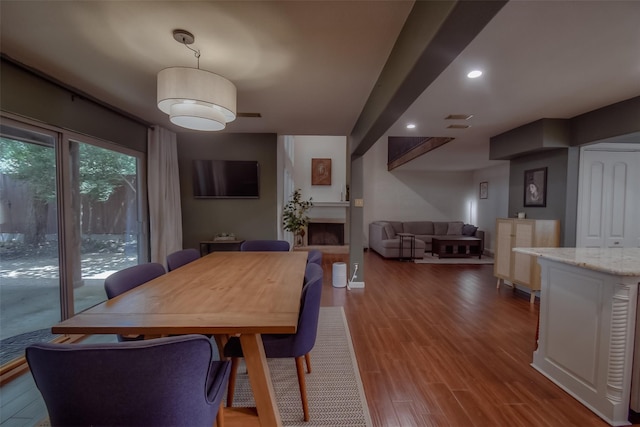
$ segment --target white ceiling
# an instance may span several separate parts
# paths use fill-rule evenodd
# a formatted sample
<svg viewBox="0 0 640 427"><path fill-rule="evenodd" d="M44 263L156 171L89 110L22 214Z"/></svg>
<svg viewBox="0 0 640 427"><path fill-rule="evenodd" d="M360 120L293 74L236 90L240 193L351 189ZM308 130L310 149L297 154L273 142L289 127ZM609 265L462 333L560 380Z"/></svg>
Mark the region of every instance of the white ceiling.
<svg viewBox="0 0 640 427"><path fill-rule="evenodd" d="M240 118L229 124L225 132L265 132L293 135L350 135L414 2L410 1L1 1L0 44L3 53L150 123L156 123L181 133L156 106L156 73L168 66L196 66L195 55L172 39L172 30L182 28L195 34L194 47L201 50L200 67L228 77L238 88L238 112L259 112L263 118ZM488 160L489 137L541 118L569 118L600 107L640 95L640 1L510 1L500 12L383 136L453 136L456 140L400 168L406 169L471 170L496 164ZM450 114L472 114L467 130L449 130L443 118ZM469 68L483 68L484 76L470 81L465 76ZM418 124L413 132L404 128L407 121Z"/></svg>

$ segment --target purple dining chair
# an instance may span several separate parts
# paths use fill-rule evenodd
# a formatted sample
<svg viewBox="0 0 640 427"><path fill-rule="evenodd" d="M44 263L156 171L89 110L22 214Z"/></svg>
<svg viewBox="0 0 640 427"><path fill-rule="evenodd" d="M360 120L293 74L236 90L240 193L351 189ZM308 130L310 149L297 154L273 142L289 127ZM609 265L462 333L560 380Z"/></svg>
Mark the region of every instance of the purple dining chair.
<svg viewBox="0 0 640 427"><path fill-rule="evenodd" d="M313 263L317 264L321 266L322 264L323 255L322 252L316 249L313 249L308 252L308 256L307 261L309 263Z"/></svg>
<svg viewBox="0 0 640 427"><path fill-rule="evenodd" d="M126 292L155 278L165 274L165 269L160 263L145 263L129 267L114 273L107 277L104 282L104 286L108 299L114 298L121 294ZM141 335L128 336L118 335L117 337L119 341L126 341L139 340L145 338Z"/></svg>
<svg viewBox="0 0 640 427"><path fill-rule="evenodd" d="M241 244L240 249L242 251L289 251L290 247L289 243L287 241L279 240L246 240Z"/></svg>
<svg viewBox="0 0 640 427"><path fill-rule="evenodd" d="M222 408L221 401L225 391L230 370L230 363L226 361L215 361L212 344L206 337L199 335L185 335L134 342L98 344L63 344L41 343L28 346L25 351L26 358L37 387L43 396L52 426L87 426L91 425L114 426L212 426L216 420L222 420Z"/></svg>
<svg viewBox="0 0 640 427"><path fill-rule="evenodd" d="M144 263L123 269L112 274L105 279L104 286L108 299L111 299L125 292L149 281L166 273L164 267L158 263Z"/></svg>
<svg viewBox="0 0 640 427"><path fill-rule="evenodd" d="M302 289L301 303L296 334L262 334L262 338L265 352L267 358L295 358L296 367L303 410L304 422L310 419L303 362L305 359L307 367L307 373L311 372L310 358L309 354L315 344L317 333L318 321L323 280L323 271L321 267L313 263L307 265L307 271L305 275L309 279ZM232 407L239 358L243 356L241 345L238 337L231 337L224 348L224 357L231 357L231 371L227 395L227 407Z"/></svg>
<svg viewBox="0 0 640 427"><path fill-rule="evenodd" d="M196 260L200 258L200 253L197 249L189 248L174 252L170 254L166 257L167 264L167 268L169 272L174 270L184 265Z"/></svg>

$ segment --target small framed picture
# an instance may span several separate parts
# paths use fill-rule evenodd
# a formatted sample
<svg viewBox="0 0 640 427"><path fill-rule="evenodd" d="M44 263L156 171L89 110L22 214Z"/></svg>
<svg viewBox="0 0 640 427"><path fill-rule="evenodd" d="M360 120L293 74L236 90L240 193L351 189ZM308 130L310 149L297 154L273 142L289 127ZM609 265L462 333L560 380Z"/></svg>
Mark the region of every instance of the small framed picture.
<svg viewBox="0 0 640 427"><path fill-rule="evenodd" d="M480 182L479 187L479 198L482 199L487 199L488 197L488 182Z"/></svg>
<svg viewBox="0 0 640 427"><path fill-rule="evenodd" d="M331 158L312 158L312 173L311 177L312 185L331 185Z"/></svg>
<svg viewBox="0 0 640 427"><path fill-rule="evenodd" d="M546 207L546 198L547 176L547 167L542 168L527 170L524 173L524 207Z"/></svg>

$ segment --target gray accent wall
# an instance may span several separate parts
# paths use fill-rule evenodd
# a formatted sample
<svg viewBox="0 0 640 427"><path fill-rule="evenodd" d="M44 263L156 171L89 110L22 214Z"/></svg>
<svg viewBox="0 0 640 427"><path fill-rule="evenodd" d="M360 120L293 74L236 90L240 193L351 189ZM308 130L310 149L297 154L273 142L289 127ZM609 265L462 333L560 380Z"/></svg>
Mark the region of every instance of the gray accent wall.
<svg viewBox="0 0 640 427"><path fill-rule="evenodd" d="M218 233L233 233L240 239L278 239L277 194L277 134L239 134L192 132L184 132L177 135L183 230L183 248L199 248L199 241L210 240ZM260 166L260 199L194 199L192 186L193 160L210 160L208 159L229 160L245 160L258 161Z"/></svg>
<svg viewBox="0 0 640 427"><path fill-rule="evenodd" d="M53 82L42 77L20 66L2 58L0 65L0 106L3 111L32 119L42 123L74 131L118 144L136 151L146 153L147 135L148 126L142 123L125 116Z"/></svg>
<svg viewBox="0 0 640 427"><path fill-rule="evenodd" d="M528 219L561 219L561 234L565 227L565 218L567 194L567 171L568 149L556 149L558 150L545 151L512 159L510 166L509 191L509 206L508 213L510 217L516 216L518 212L525 212ZM524 207L524 174L526 170L542 168L547 166L547 190L546 207ZM565 246L563 239L561 239L561 246Z"/></svg>
<svg viewBox="0 0 640 427"><path fill-rule="evenodd" d="M561 246L572 247L576 244L577 197L579 182L580 147L595 143L634 143L640 140L640 97L634 97L627 100L600 108L569 119L542 119L513 129L491 138L490 147L490 159L510 159L509 198L508 216L513 217L518 212L525 212L527 218L538 219L561 219ZM532 207L524 208L524 170L548 167L547 186L547 207ZM568 148L552 148L566 145Z"/></svg>

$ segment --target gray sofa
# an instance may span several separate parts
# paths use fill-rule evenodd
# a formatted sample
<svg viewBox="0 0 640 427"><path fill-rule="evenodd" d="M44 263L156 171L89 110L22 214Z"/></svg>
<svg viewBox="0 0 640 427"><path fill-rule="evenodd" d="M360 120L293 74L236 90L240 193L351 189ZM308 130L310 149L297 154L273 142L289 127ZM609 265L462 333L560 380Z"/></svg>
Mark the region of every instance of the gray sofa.
<svg viewBox="0 0 640 427"><path fill-rule="evenodd" d="M461 236L476 237L482 239L480 251L484 251L484 232L473 225L465 224L461 221L440 222L426 221L409 221L405 222L397 221L375 221L369 224L369 248L375 251L385 258L398 258L400 254L400 240L396 233L410 233L415 235L415 248L412 258L423 258L425 253L430 253L432 246L432 238L439 236ZM403 253L408 255L410 250L409 243L405 240Z"/></svg>

